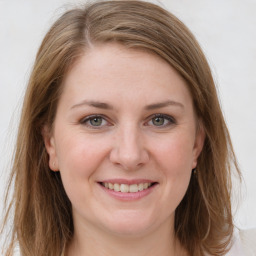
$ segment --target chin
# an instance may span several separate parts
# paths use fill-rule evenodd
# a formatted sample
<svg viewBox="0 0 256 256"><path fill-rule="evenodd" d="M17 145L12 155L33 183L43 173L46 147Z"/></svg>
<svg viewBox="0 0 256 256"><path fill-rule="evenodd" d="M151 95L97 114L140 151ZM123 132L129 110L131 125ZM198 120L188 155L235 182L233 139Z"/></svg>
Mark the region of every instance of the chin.
<svg viewBox="0 0 256 256"><path fill-rule="evenodd" d="M124 237L129 238L129 237L134 238L140 237L146 235L149 231L150 230L148 226L146 225L137 225L137 223L132 224L124 223L116 223L114 227L112 226L107 228L112 234L120 237Z"/></svg>
<svg viewBox="0 0 256 256"><path fill-rule="evenodd" d="M152 216L145 216L147 215L141 213L137 213L133 211L134 212L119 213L121 214L116 215L112 215L112 218L104 221L104 227L112 233L119 236L130 237L128 236L135 237L136 237L144 235L152 229L153 229L156 223L156 218L152 218Z"/></svg>

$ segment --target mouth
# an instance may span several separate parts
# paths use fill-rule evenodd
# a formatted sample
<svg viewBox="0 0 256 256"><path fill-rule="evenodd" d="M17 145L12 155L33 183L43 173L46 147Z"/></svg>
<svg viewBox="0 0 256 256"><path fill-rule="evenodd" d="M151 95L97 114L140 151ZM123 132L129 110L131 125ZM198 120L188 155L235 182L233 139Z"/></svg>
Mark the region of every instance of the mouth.
<svg viewBox="0 0 256 256"><path fill-rule="evenodd" d="M143 182L130 184L122 183L103 182L100 182L98 183L106 189L111 190L116 192L127 193L136 193L144 191L149 189L158 184L157 182Z"/></svg>

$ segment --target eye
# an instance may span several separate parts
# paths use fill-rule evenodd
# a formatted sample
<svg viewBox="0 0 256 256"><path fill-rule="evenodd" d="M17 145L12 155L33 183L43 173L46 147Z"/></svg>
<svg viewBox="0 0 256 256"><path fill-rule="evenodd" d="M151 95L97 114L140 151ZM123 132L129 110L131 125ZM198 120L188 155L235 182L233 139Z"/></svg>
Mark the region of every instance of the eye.
<svg viewBox="0 0 256 256"><path fill-rule="evenodd" d="M87 117L86 117L81 120L80 123L89 127L94 128L98 128L106 126L110 125L109 124L104 117L103 117L99 115L92 115Z"/></svg>
<svg viewBox="0 0 256 256"><path fill-rule="evenodd" d="M153 126L160 127L164 127L168 126L172 124L175 124L175 122L174 118L168 115L161 114L157 114L153 116L148 123L148 125Z"/></svg>

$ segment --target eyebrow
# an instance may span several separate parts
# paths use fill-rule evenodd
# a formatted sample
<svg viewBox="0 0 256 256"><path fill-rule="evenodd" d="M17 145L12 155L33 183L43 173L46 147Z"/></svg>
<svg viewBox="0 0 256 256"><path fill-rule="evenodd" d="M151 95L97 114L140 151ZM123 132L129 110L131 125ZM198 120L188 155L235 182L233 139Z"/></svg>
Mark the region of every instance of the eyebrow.
<svg viewBox="0 0 256 256"><path fill-rule="evenodd" d="M115 108L111 105L107 103L95 101L89 101L85 100L80 103L74 105L70 108L73 109L85 105L101 109L104 109L111 110ZM182 103L171 100L168 100L168 101L156 103L145 106L145 109L148 110L152 110L162 108L169 106L175 106L179 107L184 108L184 106Z"/></svg>
<svg viewBox="0 0 256 256"><path fill-rule="evenodd" d="M171 100L168 100L168 101L157 103L151 104L146 106L145 109L148 110L152 110L160 108L163 108L169 106L175 106L179 107L184 108L184 105L182 103Z"/></svg>
<svg viewBox="0 0 256 256"><path fill-rule="evenodd" d="M80 103L74 105L70 108L72 109L83 106L84 105L85 105L101 109L113 109L113 106L110 105L106 103L102 102L94 101L89 101L85 100Z"/></svg>

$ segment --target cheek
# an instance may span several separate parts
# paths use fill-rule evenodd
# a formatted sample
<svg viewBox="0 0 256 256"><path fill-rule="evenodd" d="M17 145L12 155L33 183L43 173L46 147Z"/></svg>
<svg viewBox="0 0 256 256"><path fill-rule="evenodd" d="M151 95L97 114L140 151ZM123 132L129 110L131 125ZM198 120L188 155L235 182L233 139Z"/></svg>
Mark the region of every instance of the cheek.
<svg viewBox="0 0 256 256"><path fill-rule="evenodd" d="M93 178L94 173L105 158L106 154L106 147L103 147L102 143L98 143L87 138L82 134L78 134L71 136L61 136L58 144L57 153L58 160L59 164L59 168L64 188L74 208L79 208L79 204L80 205L87 201L88 197L92 194L91 188L92 188L91 184L96 181Z"/></svg>
<svg viewBox="0 0 256 256"><path fill-rule="evenodd" d="M164 195L165 198L169 198L172 203L172 207L176 208L182 199L188 187L190 180L192 170L193 156L193 143L185 136L175 136L171 138L160 143L157 151L155 151L155 157L158 168L162 173L163 181L166 187Z"/></svg>
<svg viewBox="0 0 256 256"><path fill-rule="evenodd" d="M160 166L162 165L167 174L174 175L181 175L185 172L191 172L192 168L193 158L193 142L190 137L183 134L184 135L175 135L160 142L158 145L157 149L154 150L157 161Z"/></svg>
<svg viewBox="0 0 256 256"><path fill-rule="evenodd" d="M105 158L107 151L103 144L89 138L81 134L70 136L64 136L60 137L57 150L57 154L59 165L59 169L64 183L71 185L75 187L82 182L82 183L87 184L83 181L90 181L91 177Z"/></svg>

